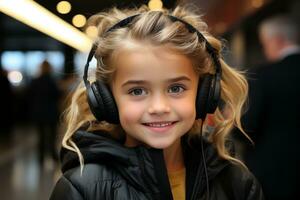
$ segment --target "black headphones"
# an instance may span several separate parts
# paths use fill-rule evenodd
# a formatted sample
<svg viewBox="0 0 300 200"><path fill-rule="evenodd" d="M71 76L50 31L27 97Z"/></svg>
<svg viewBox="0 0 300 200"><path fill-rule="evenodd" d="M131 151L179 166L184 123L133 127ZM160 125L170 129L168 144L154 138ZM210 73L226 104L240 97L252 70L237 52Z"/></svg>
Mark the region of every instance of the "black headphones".
<svg viewBox="0 0 300 200"><path fill-rule="evenodd" d="M172 22L178 21L184 24L189 31L189 32L196 33L200 41L204 41L206 45L206 49L207 53L211 56L213 63L215 67L215 74L204 74L199 81L197 94L196 101L196 119L200 119L205 120L207 113L214 113L218 105L220 98L221 88L220 84L222 71L217 52L205 38L198 30L188 23L174 16L168 15L168 16ZM97 44L93 44L93 46L88 56L84 71L83 79L86 87L87 97L90 109L93 114L98 121L105 121L109 123L115 124L119 124L119 118L118 109L112 94L109 88L109 86L101 81L97 80L91 83L87 80L89 64L94 55L97 48ZM141 14L137 14L124 19L120 21L107 30L105 33L106 34L116 29L124 27L131 23L131 21Z"/></svg>

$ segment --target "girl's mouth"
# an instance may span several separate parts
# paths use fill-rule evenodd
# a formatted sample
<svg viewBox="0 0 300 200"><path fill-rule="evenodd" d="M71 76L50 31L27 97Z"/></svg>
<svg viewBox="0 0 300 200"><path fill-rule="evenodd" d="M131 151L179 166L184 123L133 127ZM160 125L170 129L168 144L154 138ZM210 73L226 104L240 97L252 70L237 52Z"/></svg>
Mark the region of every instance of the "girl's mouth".
<svg viewBox="0 0 300 200"><path fill-rule="evenodd" d="M145 125L153 127L163 127L168 126L172 124L172 122L157 122L153 123L146 123Z"/></svg>
<svg viewBox="0 0 300 200"><path fill-rule="evenodd" d="M155 132L164 132L168 130L174 126L174 124L178 121L175 121L171 122L159 122L143 123L144 127L145 126L149 129Z"/></svg>

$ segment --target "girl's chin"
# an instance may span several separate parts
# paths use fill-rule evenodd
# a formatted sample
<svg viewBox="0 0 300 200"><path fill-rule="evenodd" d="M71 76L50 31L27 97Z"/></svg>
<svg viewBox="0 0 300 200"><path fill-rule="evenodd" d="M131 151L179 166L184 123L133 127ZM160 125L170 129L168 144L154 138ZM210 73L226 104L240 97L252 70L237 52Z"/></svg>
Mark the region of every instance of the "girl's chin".
<svg viewBox="0 0 300 200"><path fill-rule="evenodd" d="M160 149L165 149L170 147L171 145L172 147L172 143L168 142L150 142L148 143L149 142L145 143L146 145L147 146L151 148Z"/></svg>

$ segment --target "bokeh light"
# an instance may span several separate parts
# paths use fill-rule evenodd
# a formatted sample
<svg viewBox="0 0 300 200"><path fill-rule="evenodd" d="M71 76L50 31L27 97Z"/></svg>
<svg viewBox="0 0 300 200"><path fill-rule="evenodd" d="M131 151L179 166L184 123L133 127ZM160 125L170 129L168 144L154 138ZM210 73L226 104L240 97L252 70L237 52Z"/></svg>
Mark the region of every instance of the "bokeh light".
<svg viewBox="0 0 300 200"><path fill-rule="evenodd" d="M79 28L84 26L86 22L86 17L84 15L78 14L74 16L72 20L73 25Z"/></svg>
<svg viewBox="0 0 300 200"><path fill-rule="evenodd" d="M57 5L56 7L58 12L62 14L66 14L70 12L71 10L71 4L67 1L60 1Z"/></svg>

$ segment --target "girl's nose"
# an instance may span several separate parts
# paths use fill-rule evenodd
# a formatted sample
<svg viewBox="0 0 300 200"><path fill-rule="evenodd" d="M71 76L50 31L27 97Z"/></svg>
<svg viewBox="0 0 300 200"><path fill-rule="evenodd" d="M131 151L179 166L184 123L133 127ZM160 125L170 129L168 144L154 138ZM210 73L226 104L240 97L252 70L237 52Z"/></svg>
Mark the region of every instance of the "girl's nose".
<svg viewBox="0 0 300 200"><path fill-rule="evenodd" d="M150 105L148 109L149 114L162 114L170 112L170 106L167 97L164 97L166 96L160 94L160 95L153 96L151 99Z"/></svg>

